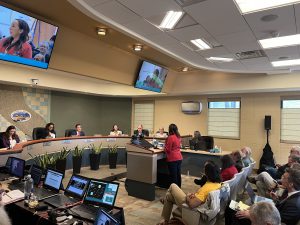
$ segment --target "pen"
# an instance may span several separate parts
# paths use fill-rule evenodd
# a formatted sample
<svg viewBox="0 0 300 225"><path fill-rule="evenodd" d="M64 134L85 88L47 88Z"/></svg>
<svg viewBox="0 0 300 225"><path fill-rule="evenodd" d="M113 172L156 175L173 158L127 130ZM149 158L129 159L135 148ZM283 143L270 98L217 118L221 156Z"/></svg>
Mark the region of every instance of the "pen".
<svg viewBox="0 0 300 225"><path fill-rule="evenodd" d="M6 193L5 195L6 195L11 199L13 199L11 196Z"/></svg>

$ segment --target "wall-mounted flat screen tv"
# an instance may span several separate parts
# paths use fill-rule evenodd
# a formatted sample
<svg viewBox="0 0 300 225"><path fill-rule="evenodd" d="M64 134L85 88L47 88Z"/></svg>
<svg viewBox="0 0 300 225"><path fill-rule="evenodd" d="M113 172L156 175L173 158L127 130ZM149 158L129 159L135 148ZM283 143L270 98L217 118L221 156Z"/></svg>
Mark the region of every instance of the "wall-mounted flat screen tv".
<svg viewBox="0 0 300 225"><path fill-rule="evenodd" d="M143 61L141 67L139 71L138 77L135 84L135 87L138 88L151 91L157 92L161 92L162 89L167 75L168 71L167 69L149 62L145 61Z"/></svg>
<svg viewBox="0 0 300 225"><path fill-rule="evenodd" d="M37 19L28 15L21 13L0 5L0 60L18 63L41 68L47 69L53 49L58 29L58 27Z"/></svg>

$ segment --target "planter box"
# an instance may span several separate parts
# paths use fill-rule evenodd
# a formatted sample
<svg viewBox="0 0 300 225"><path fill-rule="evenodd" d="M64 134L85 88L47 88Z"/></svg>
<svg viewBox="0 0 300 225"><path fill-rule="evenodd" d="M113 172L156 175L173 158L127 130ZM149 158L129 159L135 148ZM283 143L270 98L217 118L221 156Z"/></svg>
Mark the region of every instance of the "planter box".
<svg viewBox="0 0 300 225"><path fill-rule="evenodd" d="M116 153L110 153L108 154L109 168L111 169L115 169L116 167L117 162L117 158L118 154Z"/></svg>
<svg viewBox="0 0 300 225"><path fill-rule="evenodd" d="M80 174L81 167L82 157L83 156L77 157L72 156L74 157L72 157L73 161L73 173L76 174Z"/></svg>
<svg viewBox="0 0 300 225"><path fill-rule="evenodd" d="M90 160L90 166L91 170L98 170L99 168L100 163L101 153L99 154L95 154L91 153L89 156Z"/></svg>

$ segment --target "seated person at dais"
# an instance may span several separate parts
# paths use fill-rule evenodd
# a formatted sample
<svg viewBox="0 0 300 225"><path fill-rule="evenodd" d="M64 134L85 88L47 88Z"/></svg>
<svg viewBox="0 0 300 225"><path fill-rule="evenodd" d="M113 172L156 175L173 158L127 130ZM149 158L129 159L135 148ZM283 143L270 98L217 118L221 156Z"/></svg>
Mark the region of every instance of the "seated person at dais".
<svg viewBox="0 0 300 225"><path fill-rule="evenodd" d="M137 130L134 130L134 136L141 137L147 136L148 138L149 134L149 131L145 129L143 129L143 125L141 123L139 126L138 124Z"/></svg>
<svg viewBox="0 0 300 225"><path fill-rule="evenodd" d="M19 136L16 133L16 127L11 125L11 126L8 127L4 133L2 133L1 143L1 148L3 148L12 149L16 144L20 142Z"/></svg>
<svg viewBox="0 0 300 225"><path fill-rule="evenodd" d="M45 139L48 138L54 138L56 137L56 133L54 123L50 122L51 123L47 123L45 127L45 133L43 138Z"/></svg>
<svg viewBox="0 0 300 225"><path fill-rule="evenodd" d="M71 132L71 136L85 136L85 134L82 130L82 128L81 124L76 124L75 127L76 130Z"/></svg>
<svg viewBox="0 0 300 225"><path fill-rule="evenodd" d="M113 126L112 130L111 130L109 135L112 136L121 136L122 135L122 131L120 130L119 129L117 125L116 124L114 125Z"/></svg>
<svg viewBox="0 0 300 225"><path fill-rule="evenodd" d="M168 132L165 132L163 127L159 128L159 130L160 131L156 132L157 133L153 136L159 138L164 138L168 137Z"/></svg>
<svg viewBox="0 0 300 225"><path fill-rule="evenodd" d="M221 157L221 162L222 166L221 173L221 177L223 182L229 180L233 178L236 173L238 173L237 168L236 169L235 164L231 156L229 155L225 155Z"/></svg>
<svg viewBox="0 0 300 225"><path fill-rule="evenodd" d="M206 150L206 144L202 137L200 132L198 131L194 131L194 135L193 139L189 141L190 145L190 149L199 150Z"/></svg>
<svg viewBox="0 0 300 225"><path fill-rule="evenodd" d="M206 163L204 168L206 177L207 177L207 182L200 188L196 191L198 192L185 194L176 184L171 184L165 196L161 201L164 204L161 216L162 218L161 222L157 225L165 225L170 219L174 203L177 207L181 207L184 202L191 208L195 208L203 204L206 200L208 196L209 192L220 189L221 183L220 170L218 166L213 163Z"/></svg>

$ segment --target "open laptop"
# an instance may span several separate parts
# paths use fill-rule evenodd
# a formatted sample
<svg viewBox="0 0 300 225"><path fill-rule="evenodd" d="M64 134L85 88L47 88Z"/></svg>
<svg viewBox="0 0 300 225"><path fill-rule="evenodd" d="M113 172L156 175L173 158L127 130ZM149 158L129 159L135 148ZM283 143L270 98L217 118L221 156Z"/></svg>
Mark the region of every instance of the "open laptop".
<svg viewBox="0 0 300 225"><path fill-rule="evenodd" d="M32 164L30 168L30 172L29 172L31 175L31 179L32 177L35 186L39 186L38 185L40 182L43 172L42 168L40 166L33 164ZM9 189L13 190L17 189L23 191L24 189L24 181L19 181L21 182L13 182L10 184L9 185Z"/></svg>
<svg viewBox="0 0 300 225"><path fill-rule="evenodd" d="M7 159L6 163L4 167L1 167L0 174L0 181L3 181L11 177L10 172L11 158L13 157L9 156Z"/></svg>
<svg viewBox="0 0 300 225"><path fill-rule="evenodd" d="M112 216L108 213L102 209L100 209L97 216L95 221L94 224L95 225L107 225L105 224L112 225L120 225L122 224L118 222L120 221L118 221Z"/></svg>
<svg viewBox="0 0 300 225"><path fill-rule="evenodd" d="M39 201L49 198L58 194L61 186L64 175L62 172L52 169L47 169L45 179L43 186L43 188L36 188L34 189L34 193L37 197Z"/></svg>
<svg viewBox="0 0 300 225"><path fill-rule="evenodd" d="M115 201L117 196L119 185L118 183L114 182L107 181L94 179L91 179L84 198L83 203L84 204L78 205L70 209L71 213L75 216L83 218L91 221L95 221L99 208L109 211L113 209Z"/></svg>
<svg viewBox="0 0 300 225"><path fill-rule="evenodd" d="M83 199L84 195L85 194L90 181L90 179L85 177L73 174L69 181L69 182L64 192L64 194L59 194L55 196L49 198L44 201L46 203L52 206L57 207L65 206L73 204Z"/></svg>
<svg viewBox="0 0 300 225"><path fill-rule="evenodd" d="M250 198L252 204L259 202L263 202L261 201L268 202L273 202L273 200L271 199L260 196L257 196L249 183L248 183L246 187L246 190Z"/></svg>

